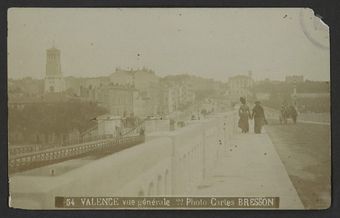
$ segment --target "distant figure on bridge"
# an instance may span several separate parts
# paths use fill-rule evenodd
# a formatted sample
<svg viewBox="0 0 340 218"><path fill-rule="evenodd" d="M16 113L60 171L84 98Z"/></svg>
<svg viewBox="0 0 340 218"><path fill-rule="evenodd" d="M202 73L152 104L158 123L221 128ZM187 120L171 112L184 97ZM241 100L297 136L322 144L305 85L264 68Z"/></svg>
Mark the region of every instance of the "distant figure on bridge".
<svg viewBox="0 0 340 218"><path fill-rule="evenodd" d="M247 104L246 103L246 99L242 97L241 96L240 101L242 104L239 109L239 120L238 125L241 129L243 134L249 132L249 118L251 117L250 114L250 110Z"/></svg>
<svg viewBox="0 0 340 218"><path fill-rule="evenodd" d="M261 105L260 101L256 101L252 113L252 118L254 118L254 132L257 134L261 133L262 127L265 123L266 125L266 121L263 107Z"/></svg>
<svg viewBox="0 0 340 218"><path fill-rule="evenodd" d="M145 134L145 129L144 128L140 128L139 134L141 135L139 136L144 136Z"/></svg>
<svg viewBox="0 0 340 218"><path fill-rule="evenodd" d="M297 111L296 107L295 107L292 105L290 105L289 108L289 112L291 117L292 117L294 124L296 124L298 114Z"/></svg>
<svg viewBox="0 0 340 218"><path fill-rule="evenodd" d="M288 113L287 111L288 105L286 101L284 101L281 106L280 110L280 114L279 119L281 124L284 123L286 124L287 122Z"/></svg>
<svg viewBox="0 0 340 218"><path fill-rule="evenodd" d="M293 105L289 105L285 102L284 102L281 107L279 119L280 120L280 124L286 124L288 123L288 119L290 118L292 119L294 124L296 124L297 118L298 115L297 110Z"/></svg>

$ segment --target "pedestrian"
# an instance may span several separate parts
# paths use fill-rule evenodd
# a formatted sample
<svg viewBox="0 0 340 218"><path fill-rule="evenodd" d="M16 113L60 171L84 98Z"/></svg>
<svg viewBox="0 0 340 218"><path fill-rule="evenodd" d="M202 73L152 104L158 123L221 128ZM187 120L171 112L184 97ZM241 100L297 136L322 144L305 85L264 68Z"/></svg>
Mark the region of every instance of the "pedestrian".
<svg viewBox="0 0 340 218"><path fill-rule="evenodd" d="M246 103L246 99L242 97L240 97L240 101L242 104L239 109L239 120L238 125L240 129L241 127L242 133L246 133L249 132L249 126L250 110L247 104Z"/></svg>
<svg viewBox="0 0 340 218"><path fill-rule="evenodd" d="M290 105L289 108L289 113L293 120L293 123L296 124L298 114L297 111L296 107L292 105Z"/></svg>
<svg viewBox="0 0 340 218"><path fill-rule="evenodd" d="M260 101L256 101L255 104L255 105L252 111L252 118L254 118L254 132L257 134L261 133L262 127L263 125L267 123L266 121L263 107L261 105Z"/></svg>

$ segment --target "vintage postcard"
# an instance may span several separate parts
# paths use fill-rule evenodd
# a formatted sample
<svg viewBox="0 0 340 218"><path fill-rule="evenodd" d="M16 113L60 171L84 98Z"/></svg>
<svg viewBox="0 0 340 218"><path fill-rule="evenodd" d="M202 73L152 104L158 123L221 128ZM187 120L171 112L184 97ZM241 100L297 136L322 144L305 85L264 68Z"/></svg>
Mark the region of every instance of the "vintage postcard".
<svg viewBox="0 0 340 218"><path fill-rule="evenodd" d="M330 59L329 28L311 9L305 8L9 8L8 13L8 153L9 207L26 209L104 209L108 210L125 209L238 209L280 210L289 209L327 209L331 204Z"/></svg>

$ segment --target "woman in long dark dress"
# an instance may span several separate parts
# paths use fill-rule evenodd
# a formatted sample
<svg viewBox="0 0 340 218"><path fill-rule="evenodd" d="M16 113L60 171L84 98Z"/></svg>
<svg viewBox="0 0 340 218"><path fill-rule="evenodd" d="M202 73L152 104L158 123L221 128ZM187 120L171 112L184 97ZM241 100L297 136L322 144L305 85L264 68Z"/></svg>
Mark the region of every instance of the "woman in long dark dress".
<svg viewBox="0 0 340 218"><path fill-rule="evenodd" d="M249 132L249 124L250 110L246 102L245 98L241 97L240 100L240 101L242 104L239 109L239 122L238 124L242 131L242 133L246 133Z"/></svg>
<svg viewBox="0 0 340 218"><path fill-rule="evenodd" d="M257 134L261 133L262 127L266 122L264 111L264 110L259 101L256 101L252 113L252 118L254 118L254 132Z"/></svg>

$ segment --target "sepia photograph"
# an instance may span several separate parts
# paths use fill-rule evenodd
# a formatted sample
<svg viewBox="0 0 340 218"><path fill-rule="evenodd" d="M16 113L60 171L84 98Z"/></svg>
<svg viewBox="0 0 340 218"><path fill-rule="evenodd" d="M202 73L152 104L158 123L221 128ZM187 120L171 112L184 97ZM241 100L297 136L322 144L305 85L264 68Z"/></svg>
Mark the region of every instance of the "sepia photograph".
<svg viewBox="0 0 340 218"><path fill-rule="evenodd" d="M7 13L8 19L7 55L8 159L9 207L31 210L85 210L89 209L104 210L205 209L212 210L313 210L328 209L331 205L331 114L330 39L328 25L309 8L10 8Z"/></svg>

